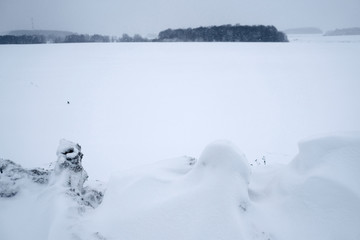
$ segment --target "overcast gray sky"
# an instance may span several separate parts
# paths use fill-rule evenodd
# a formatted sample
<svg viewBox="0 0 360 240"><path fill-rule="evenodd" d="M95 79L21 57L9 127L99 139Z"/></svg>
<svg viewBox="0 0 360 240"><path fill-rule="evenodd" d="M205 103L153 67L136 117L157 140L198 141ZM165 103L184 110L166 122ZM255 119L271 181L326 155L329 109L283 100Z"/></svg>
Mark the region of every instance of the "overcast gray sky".
<svg viewBox="0 0 360 240"><path fill-rule="evenodd" d="M32 28L31 20L33 17L35 29L50 30L64 30L82 33L96 33L114 35L120 35L125 32L131 34L138 33L144 35L151 33L155 33L168 28L191 27L226 24L246 24L251 25L256 24L273 25L282 30L287 28L312 26L327 30L346 27L360 27L360 0L233 0L0 0L0 32Z"/></svg>

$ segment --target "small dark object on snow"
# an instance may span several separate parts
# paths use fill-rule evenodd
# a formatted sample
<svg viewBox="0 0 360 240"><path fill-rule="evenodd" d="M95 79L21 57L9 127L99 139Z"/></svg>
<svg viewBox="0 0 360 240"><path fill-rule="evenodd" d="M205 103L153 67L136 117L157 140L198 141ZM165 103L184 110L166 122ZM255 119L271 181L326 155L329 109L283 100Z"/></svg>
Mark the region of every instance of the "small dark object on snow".
<svg viewBox="0 0 360 240"><path fill-rule="evenodd" d="M68 102L67 100L67 104L70 104L69 100Z"/></svg>

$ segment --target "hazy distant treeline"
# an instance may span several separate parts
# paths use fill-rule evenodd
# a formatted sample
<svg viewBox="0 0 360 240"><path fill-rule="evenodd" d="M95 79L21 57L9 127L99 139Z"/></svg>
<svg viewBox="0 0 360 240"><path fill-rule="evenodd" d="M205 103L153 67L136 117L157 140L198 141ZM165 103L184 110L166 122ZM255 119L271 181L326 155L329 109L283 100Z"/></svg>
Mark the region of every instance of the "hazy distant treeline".
<svg viewBox="0 0 360 240"><path fill-rule="evenodd" d="M84 34L72 34L62 37L51 36L43 35L22 35L18 36L14 35L8 35L0 36L0 44L31 44L54 43L82 43L103 42L146 42L151 40L144 38L137 34L132 37L124 33L122 37L113 37L96 34L92 35Z"/></svg>
<svg viewBox="0 0 360 240"><path fill-rule="evenodd" d="M83 34L56 35L53 31L52 34L45 35L39 35L39 31L36 31L34 35L10 35L0 36L0 44L29 44L52 43L80 43L103 42L167 42L171 41L190 42L286 42L287 38L285 34L279 31L273 26L262 26L264 25L254 26L228 25L221 26L217 26L193 28L181 29L168 29L159 33L158 38L150 40L138 34L131 36L127 34L123 34L121 37L107 36L96 34L93 35Z"/></svg>
<svg viewBox="0 0 360 240"><path fill-rule="evenodd" d="M100 35L98 34L93 35L81 34L71 34L73 35L66 36L63 42L64 43L74 43L95 42L144 42L151 41L147 39L138 34L135 34L132 38L131 36L127 34L123 34L122 37L118 37L112 36L112 37Z"/></svg>
<svg viewBox="0 0 360 240"><path fill-rule="evenodd" d="M348 35L360 35L360 28L346 28L342 29L338 29L331 31L326 32L325 35L326 36L331 36Z"/></svg>

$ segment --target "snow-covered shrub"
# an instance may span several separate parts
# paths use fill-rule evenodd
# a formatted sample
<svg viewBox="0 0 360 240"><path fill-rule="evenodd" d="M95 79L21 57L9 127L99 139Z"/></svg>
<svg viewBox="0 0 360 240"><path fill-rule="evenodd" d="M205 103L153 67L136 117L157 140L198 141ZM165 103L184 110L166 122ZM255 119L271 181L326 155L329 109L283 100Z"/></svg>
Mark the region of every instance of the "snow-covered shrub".
<svg viewBox="0 0 360 240"><path fill-rule="evenodd" d="M84 187L84 183L88 179L88 175L82 165L82 160L83 154L81 151L81 145L62 139L57 150L57 154L58 158L53 169L42 169L44 168L27 169L9 160L0 159L0 197L5 198L13 197L23 190L31 190L38 191L38 188L32 188L35 187L51 187L54 185L60 184L60 186L65 187L65 193L78 203L83 206L97 207L102 201L104 195L103 192L104 190L99 183L95 189L89 186Z"/></svg>
<svg viewBox="0 0 360 240"><path fill-rule="evenodd" d="M40 168L32 169L26 169L17 164L10 160L0 159L0 197L13 197L19 192L21 187L25 182L29 182L33 184L48 184L49 180L50 171L45 169Z"/></svg>

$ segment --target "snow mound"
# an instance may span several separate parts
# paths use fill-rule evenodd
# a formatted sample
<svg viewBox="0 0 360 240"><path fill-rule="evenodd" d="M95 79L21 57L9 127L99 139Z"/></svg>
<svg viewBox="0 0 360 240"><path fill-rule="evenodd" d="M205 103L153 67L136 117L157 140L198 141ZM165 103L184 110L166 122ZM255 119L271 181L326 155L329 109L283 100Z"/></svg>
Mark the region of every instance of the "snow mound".
<svg viewBox="0 0 360 240"><path fill-rule="evenodd" d="M244 154L240 151L231 142L227 141L217 141L208 145L202 153L199 159L199 164L196 166L203 167L208 167L218 171L232 172L234 171L238 172L241 177L247 182L249 181L249 165Z"/></svg>
<svg viewBox="0 0 360 240"><path fill-rule="evenodd" d="M242 218L250 204L249 202L247 184L249 172L245 156L230 143L222 141L210 144L203 152L197 162L186 157L160 162L154 167L148 166L125 173L119 173L111 178L103 202L90 221L94 231L109 239L235 239L245 239L243 235L245 224ZM168 165L178 166L176 170Z"/></svg>

